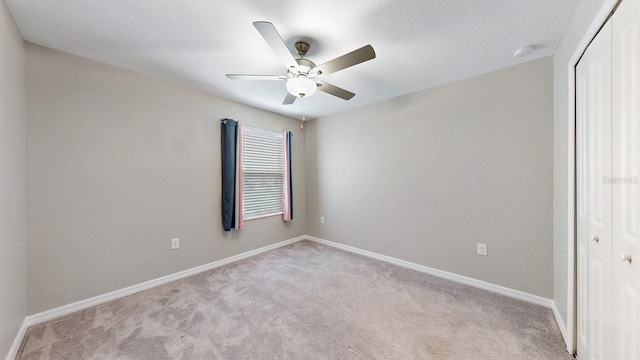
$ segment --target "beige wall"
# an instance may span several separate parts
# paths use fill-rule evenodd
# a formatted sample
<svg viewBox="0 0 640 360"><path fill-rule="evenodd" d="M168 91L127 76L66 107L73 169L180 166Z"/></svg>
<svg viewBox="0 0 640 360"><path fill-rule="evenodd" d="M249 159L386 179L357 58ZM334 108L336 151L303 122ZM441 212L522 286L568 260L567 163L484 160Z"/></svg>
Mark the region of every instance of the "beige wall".
<svg viewBox="0 0 640 360"><path fill-rule="evenodd" d="M28 281L27 312L32 314L159 277L305 234L305 202L304 139L295 120L234 103L169 83L35 45L27 45L27 277ZM294 192L294 221L286 224L278 217L248 221L243 232L224 233L221 226L220 135L218 120L224 116L265 128L295 131L293 142ZM170 238L180 237L180 250L170 251Z"/></svg>
<svg viewBox="0 0 640 360"><path fill-rule="evenodd" d="M563 320L566 325L568 300L567 291L568 267L568 241L569 231L574 225L568 218L569 204L574 195L568 191L570 160L568 155L569 147L569 138L575 135L569 132L569 123L574 121L569 118L569 61L581 41L599 9L603 6L604 0L582 0L576 8L570 22L554 55L553 70L553 91L554 95L553 102L554 114L553 112L554 150L553 158L554 170L553 193L553 259L554 277L553 282L554 300Z"/></svg>
<svg viewBox="0 0 640 360"><path fill-rule="evenodd" d="M0 358L4 358L8 352L26 313L25 242L25 45L4 2L0 1Z"/></svg>
<svg viewBox="0 0 640 360"><path fill-rule="evenodd" d="M311 235L549 298L552 293L552 59L548 57L520 65L312 121L306 130L307 188L307 232ZM476 242L488 243L489 257L476 255ZM325 217L325 224L320 224L320 215Z"/></svg>

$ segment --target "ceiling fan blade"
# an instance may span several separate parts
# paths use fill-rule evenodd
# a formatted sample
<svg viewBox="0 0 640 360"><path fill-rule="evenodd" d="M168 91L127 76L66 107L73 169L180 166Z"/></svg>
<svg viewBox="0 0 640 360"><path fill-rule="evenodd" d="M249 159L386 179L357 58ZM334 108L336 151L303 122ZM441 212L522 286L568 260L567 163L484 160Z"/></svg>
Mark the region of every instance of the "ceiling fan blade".
<svg viewBox="0 0 640 360"><path fill-rule="evenodd" d="M346 90L326 82L316 80L316 84L318 85L317 89L324 92L343 99L345 100L349 100L355 96L355 93Z"/></svg>
<svg viewBox="0 0 640 360"><path fill-rule="evenodd" d="M293 104L297 97L296 96L291 94L287 92L287 94L282 104L285 105L289 105Z"/></svg>
<svg viewBox="0 0 640 360"><path fill-rule="evenodd" d="M236 80L286 80L287 78L286 76L278 75L261 75L241 74L226 74L226 77Z"/></svg>
<svg viewBox="0 0 640 360"><path fill-rule="evenodd" d="M292 68L297 69L298 65L296 61L272 23L262 21L258 21L253 23L254 26L284 64L288 69Z"/></svg>
<svg viewBox="0 0 640 360"><path fill-rule="evenodd" d="M319 70L318 74L330 74L372 59L376 57L374 49L370 44L339 57L324 63L315 67L315 70Z"/></svg>

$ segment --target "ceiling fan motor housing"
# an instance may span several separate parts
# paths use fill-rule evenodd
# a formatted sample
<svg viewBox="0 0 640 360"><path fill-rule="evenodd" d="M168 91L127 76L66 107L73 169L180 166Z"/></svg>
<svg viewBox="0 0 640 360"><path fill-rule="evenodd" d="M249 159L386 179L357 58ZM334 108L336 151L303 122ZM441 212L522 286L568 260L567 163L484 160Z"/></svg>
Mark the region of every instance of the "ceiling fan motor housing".
<svg viewBox="0 0 640 360"><path fill-rule="evenodd" d="M300 58L302 59L296 59L296 61L299 65L297 70L295 69L291 69L290 71L294 76L302 74L307 76L308 77L314 77L319 75L312 71L316 66L312 61L305 59Z"/></svg>

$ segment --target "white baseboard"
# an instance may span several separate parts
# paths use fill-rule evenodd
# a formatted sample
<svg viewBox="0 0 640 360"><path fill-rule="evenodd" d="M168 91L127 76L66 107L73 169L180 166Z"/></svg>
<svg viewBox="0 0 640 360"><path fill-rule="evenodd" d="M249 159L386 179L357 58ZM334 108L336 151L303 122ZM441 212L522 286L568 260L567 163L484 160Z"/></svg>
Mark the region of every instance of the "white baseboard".
<svg viewBox="0 0 640 360"><path fill-rule="evenodd" d="M6 360L13 360L16 354L28 327L37 324L44 322L82 310L149 289L177 280L209 270L241 260L281 247L294 243L307 238L305 235L283 241L223 259L162 277L114 291L87 299L79 301L32 315L26 317L10 351Z"/></svg>
<svg viewBox="0 0 640 360"><path fill-rule="evenodd" d="M21 326L19 330L7 355L6 360L14 360L17 354L23 338L29 325L28 324L26 318L23 321Z"/></svg>
<svg viewBox="0 0 640 360"><path fill-rule="evenodd" d="M311 236L306 236L306 239L360 255L390 263L424 273L456 282L464 284L510 297L546 307L547 308L552 308L552 300L546 298L494 284L471 278L421 265L384 255L342 244L326 240Z"/></svg>

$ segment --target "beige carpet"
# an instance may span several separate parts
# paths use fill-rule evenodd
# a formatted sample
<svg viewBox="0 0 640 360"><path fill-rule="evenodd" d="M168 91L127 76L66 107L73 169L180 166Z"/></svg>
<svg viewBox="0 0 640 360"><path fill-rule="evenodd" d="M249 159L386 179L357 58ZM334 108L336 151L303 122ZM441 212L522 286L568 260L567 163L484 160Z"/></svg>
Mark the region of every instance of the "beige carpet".
<svg viewBox="0 0 640 360"><path fill-rule="evenodd" d="M303 241L235 263L101 305L29 328L16 359L273 359L465 359L573 359L567 352L550 309L504 297L307 241Z"/></svg>

